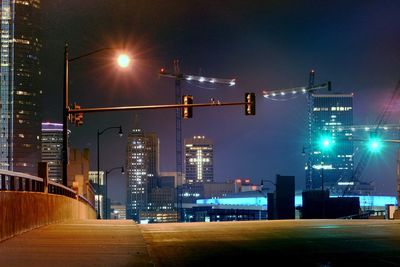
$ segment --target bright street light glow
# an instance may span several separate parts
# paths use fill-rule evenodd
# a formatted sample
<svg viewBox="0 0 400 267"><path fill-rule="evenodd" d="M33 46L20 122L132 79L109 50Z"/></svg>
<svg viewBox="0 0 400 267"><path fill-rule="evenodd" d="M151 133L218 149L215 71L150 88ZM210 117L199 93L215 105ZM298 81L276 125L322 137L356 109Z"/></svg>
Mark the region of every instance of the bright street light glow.
<svg viewBox="0 0 400 267"><path fill-rule="evenodd" d="M117 61L118 61L118 65L122 68L127 68L130 64L130 58L129 56L125 54L121 54L120 56L119 54Z"/></svg>
<svg viewBox="0 0 400 267"><path fill-rule="evenodd" d="M377 138L372 138L374 139L371 139L368 143L369 150L372 152L380 152L380 151L382 148L382 143L381 139Z"/></svg>
<svg viewBox="0 0 400 267"><path fill-rule="evenodd" d="M379 143L377 141L373 141L371 144L371 146L374 150L375 149L379 147Z"/></svg>
<svg viewBox="0 0 400 267"><path fill-rule="evenodd" d="M320 140L319 141L319 146L322 152L327 151L329 151L333 149L335 143L333 139L332 141L332 137L328 136L322 136Z"/></svg>
<svg viewBox="0 0 400 267"><path fill-rule="evenodd" d="M329 147L330 145L330 141L326 139L324 140L323 141L323 146L325 147Z"/></svg>

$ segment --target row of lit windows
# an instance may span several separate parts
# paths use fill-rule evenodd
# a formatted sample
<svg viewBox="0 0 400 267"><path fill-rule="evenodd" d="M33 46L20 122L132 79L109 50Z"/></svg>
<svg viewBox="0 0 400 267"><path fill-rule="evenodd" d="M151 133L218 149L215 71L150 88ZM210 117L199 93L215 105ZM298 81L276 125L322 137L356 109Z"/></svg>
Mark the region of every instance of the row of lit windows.
<svg viewBox="0 0 400 267"><path fill-rule="evenodd" d="M352 107L329 107L331 108L327 107L315 107L314 106L313 111L317 112L322 111L347 111L352 110Z"/></svg>

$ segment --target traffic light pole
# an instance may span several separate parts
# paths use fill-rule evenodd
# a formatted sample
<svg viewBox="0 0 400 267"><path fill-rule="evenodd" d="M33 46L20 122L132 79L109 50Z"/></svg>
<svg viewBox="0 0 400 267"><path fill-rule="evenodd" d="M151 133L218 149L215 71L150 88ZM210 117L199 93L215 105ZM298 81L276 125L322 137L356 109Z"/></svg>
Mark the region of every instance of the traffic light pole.
<svg viewBox="0 0 400 267"><path fill-rule="evenodd" d="M64 79L63 102L63 136L62 159L62 171L63 175L62 177L63 185L65 186L69 186L67 185L68 179L67 175L68 159L68 117L69 113L68 100L68 90L69 85L68 81L69 69L68 48L68 44L65 44L64 59Z"/></svg>
<svg viewBox="0 0 400 267"><path fill-rule="evenodd" d="M67 110L68 114L83 113L105 112L114 111L126 111L137 110L158 109L169 109L182 108L186 108L193 107L191 108L204 107L211 107L234 106L245 106L250 103L242 102L229 102L225 103L219 102L211 103L188 104L157 105L137 106L126 106L114 107L92 108L87 108L73 109Z"/></svg>

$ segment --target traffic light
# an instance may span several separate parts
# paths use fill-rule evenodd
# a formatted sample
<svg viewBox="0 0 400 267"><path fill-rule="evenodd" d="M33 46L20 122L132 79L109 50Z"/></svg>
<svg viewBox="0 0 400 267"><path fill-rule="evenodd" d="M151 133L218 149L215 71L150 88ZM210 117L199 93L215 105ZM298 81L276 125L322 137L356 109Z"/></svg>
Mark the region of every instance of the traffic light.
<svg viewBox="0 0 400 267"><path fill-rule="evenodd" d="M377 137L376 133L371 133L370 138L367 145L370 152L376 153L380 152L383 146L382 140L378 137Z"/></svg>
<svg viewBox="0 0 400 267"><path fill-rule="evenodd" d="M182 110L182 117L186 119L188 118L192 118L193 112L193 108L191 107L183 107ZM193 104L193 96L191 95L183 95L182 98L182 104L186 105L190 105Z"/></svg>
<svg viewBox="0 0 400 267"><path fill-rule="evenodd" d="M71 123L73 123L77 126L79 126L83 125L83 113L71 113L73 114L69 114L69 116L68 116ZM77 110L75 109L80 109L81 107L75 103L74 104L72 108L72 109Z"/></svg>
<svg viewBox="0 0 400 267"><path fill-rule="evenodd" d="M255 107L256 102L255 97L255 93L245 93L245 115L255 115L256 110Z"/></svg>
<svg viewBox="0 0 400 267"><path fill-rule="evenodd" d="M319 147L321 151L328 151L332 149L334 145L334 142L331 136L327 135L322 135L319 141Z"/></svg>

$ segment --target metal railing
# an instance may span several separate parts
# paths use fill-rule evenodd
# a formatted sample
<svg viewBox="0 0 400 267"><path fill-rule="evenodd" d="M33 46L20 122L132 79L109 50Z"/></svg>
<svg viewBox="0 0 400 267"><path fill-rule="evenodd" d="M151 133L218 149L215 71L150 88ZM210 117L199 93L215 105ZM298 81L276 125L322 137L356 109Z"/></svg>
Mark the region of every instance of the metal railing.
<svg viewBox="0 0 400 267"><path fill-rule="evenodd" d="M0 191L10 191L33 192L41 192L45 193L65 196L71 198L76 199L89 205L94 209L95 209L94 205L89 200L82 196L77 194L75 191L61 184L51 181L47 181L43 178L30 175L18 172L14 172L5 170L0 170Z"/></svg>

